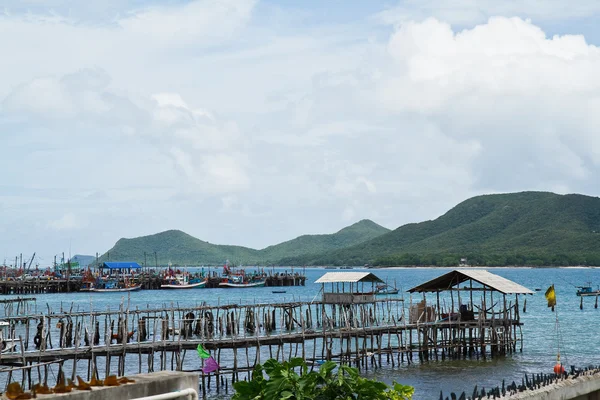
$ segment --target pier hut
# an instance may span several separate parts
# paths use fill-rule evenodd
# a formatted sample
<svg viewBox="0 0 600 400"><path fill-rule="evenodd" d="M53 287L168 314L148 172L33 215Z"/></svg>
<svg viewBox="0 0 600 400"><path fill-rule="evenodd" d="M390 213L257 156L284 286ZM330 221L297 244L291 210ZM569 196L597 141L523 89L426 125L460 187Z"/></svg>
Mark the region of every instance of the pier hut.
<svg viewBox="0 0 600 400"><path fill-rule="evenodd" d="M459 343L462 351L473 352L478 343L481 355L485 355L486 344L490 345L492 355L509 353L516 350L517 341L521 343L522 351L522 335L519 308L519 295L533 295L534 292L512 281L484 270L457 269L408 290L409 293L423 293L423 299L420 303L412 305L409 314L410 323L436 322L434 325L422 327L423 337L428 338L435 337L433 343L437 343L438 329L451 326L450 330L444 333L448 336L441 342ZM426 293L435 293L436 297L435 303L427 303ZM423 342L425 351L429 350L426 338ZM506 296L514 295L514 303ZM440 295L446 296L440 302ZM437 358L437 347L434 351Z"/></svg>
<svg viewBox="0 0 600 400"><path fill-rule="evenodd" d="M455 297L452 293L457 292L456 303L460 306L459 310L465 309L464 295L461 297L460 292L466 292L471 306L478 307L473 304L473 293L481 292L484 303L489 294L490 312L498 302L499 298L494 303L494 292L502 296L502 305L506 306L507 302L507 295L515 295L515 304L518 304L518 296L521 295L533 294L534 292L521 285L495 274L493 274L485 270L473 270L457 269L408 290L409 293L436 293L437 301L437 309L440 310L440 293L445 292L451 292L451 309L453 313L455 309ZM468 285L459 286L466 282Z"/></svg>
<svg viewBox="0 0 600 400"><path fill-rule="evenodd" d="M374 293L375 289L374 284L384 282L373 273L365 272L328 272L318 279L315 283L321 283L323 296L322 300L323 304L348 304L371 303L375 301ZM365 291L365 284L371 284L371 291ZM331 292L326 291L329 286L330 283Z"/></svg>

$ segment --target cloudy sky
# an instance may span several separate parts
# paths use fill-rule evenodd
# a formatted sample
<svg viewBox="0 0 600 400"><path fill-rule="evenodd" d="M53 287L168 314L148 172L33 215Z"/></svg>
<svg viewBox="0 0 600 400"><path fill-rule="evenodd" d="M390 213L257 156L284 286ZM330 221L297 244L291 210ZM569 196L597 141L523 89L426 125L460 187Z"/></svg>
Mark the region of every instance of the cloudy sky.
<svg viewBox="0 0 600 400"><path fill-rule="evenodd" d="M60 252L90 254L106 252L120 237L132 237L178 228L203 240L261 248L306 233L329 233L366 217L390 228L435 218L460 201L477 194L529 190L600 195L600 27L600 1L468 0L343 1L229 0L111 0L87 2L76 0L4 0L0 9L0 262L37 251L44 265Z"/></svg>

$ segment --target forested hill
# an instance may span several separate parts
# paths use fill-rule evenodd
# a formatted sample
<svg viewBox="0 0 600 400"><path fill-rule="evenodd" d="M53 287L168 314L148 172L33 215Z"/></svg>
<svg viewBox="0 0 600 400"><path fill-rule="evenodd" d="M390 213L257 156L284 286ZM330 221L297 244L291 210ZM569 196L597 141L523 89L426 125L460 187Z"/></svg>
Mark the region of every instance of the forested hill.
<svg viewBox="0 0 600 400"><path fill-rule="evenodd" d="M176 264L190 264L194 265L209 264L222 264L228 259L232 261L242 260L247 264L256 262L258 256L256 250L249 248L238 246L218 245L203 241L179 230L171 230L151 235L128 239L122 238L106 253L101 257L101 261L136 261L142 263L146 252L148 265L153 266L155 262L155 252L158 265L163 265L169 262Z"/></svg>
<svg viewBox="0 0 600 400"><path fill-rule="evenodd" d="M466 257L472 265L600 265L600 198L574 194L560 195L544 192L523 192L479 196L466 200L435 220L405 225L369 241L350 247L314 256L283 259L283 263L327 265L361 265L365 263L383 265L457 265L461 257Z"/></svg>
<svg viewBox="0 0 600 400"><path fill-rule="evenodd" d="M292 240L260 250L240 246L218 245L203 241L178 230L171 230L151 235L129 239L121 239L106 253L101 257L101 261L111 260L120 262L125 260L143 262L146 252L148 265L154 265L154 253L156 252L159 264L170 262L177 264L219 264L229 260L236 264L277 264L280 259L291 256L313 255L358 244L390 231L369 220L363 220L332 234L310 235L304 235Z"/></svg>
<svg viewBox="0 0 600 400"><path fill-rule="evenodd" d="M382 235L390 231L390 230L377 224L370 220L362 220L333 234L309 235L304 235L289 241L268 247L260 251L261 258L270 263L279 263L280 260L287 257L313 255L336 249L340 249L362 243Z"/></svg>

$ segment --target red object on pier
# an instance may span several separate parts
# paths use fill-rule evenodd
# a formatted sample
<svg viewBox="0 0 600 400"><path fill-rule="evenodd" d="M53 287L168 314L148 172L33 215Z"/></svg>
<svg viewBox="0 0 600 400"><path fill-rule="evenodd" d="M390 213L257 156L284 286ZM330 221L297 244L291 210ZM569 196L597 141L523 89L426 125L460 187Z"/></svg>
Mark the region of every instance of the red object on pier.
<svg viewBox="0 0 600 400"><path fill-rule="evenodd" d="M555 374L559 375L564 373L565 372L565 368L563 367L561 363L557 363L556 365L555 363L554 370L553 368Z"/></svg>

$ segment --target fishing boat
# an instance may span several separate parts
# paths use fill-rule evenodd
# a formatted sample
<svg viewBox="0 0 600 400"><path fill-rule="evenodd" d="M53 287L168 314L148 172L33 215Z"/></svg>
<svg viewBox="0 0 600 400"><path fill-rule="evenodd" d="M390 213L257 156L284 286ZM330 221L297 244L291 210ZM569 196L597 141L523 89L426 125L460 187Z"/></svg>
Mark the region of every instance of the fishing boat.
<svg viewBox="0 0 600 400"><path fill-rule="evenodd" d="M96 279L90 269L89 266L83 276L81 285L79 291L84 292L90 292L94 288L96 281Z"/></svg>
<svg viewBox="0 0 600 400"><path fill-rule="evenodd" d="M246 274L245 269L240 269L236 270L233 266L230 267L228 260L223 268L223 277L221 282L219 283L219 287L224 288L242 288L261 287L265 285L266 281L264 273L263 274L257 273Z"/></svg>
<svg viewBox="0 0 600 400"><path fill-rule="evenodd" d="M241 288L260 287L264 286L267 280L261 279L254 279L246 280L243 275L230 275L225 278L219 283L219 287L224 288Z"/></svg>
<svg viewBox="0 0 600 400"><path fill-rule="evenodd" d="M382 285L377 285L375 290L374 293L376 295L394 295L399 293L399 289L393 286L391 286L387 284L380 284Z"/></svg>
<svg viewBox="0 0 600 400"><path fill-rule="evenodd" d="M185 289L200 288L205 286L207 282L207 279L202 280L192 279L191 281L188 273L181 274L177 274L170 278L166 279L166 283L160 285L162 289Z"/></svg>
<svg viewBox="0 0 600 400"><path fill-rule="evenodd" d="M127 281L122 282L116 281L110 280L112 281L101 281L96 283L93 287L88 290L90 292L127 292L136 291L141 289L141 284L137 284L131 283Z"/></svg>
<svg viewBox="0 0 600 400"><path fill-rule="evenodd" d="M595 289L594 291L590 283L588 282L587 286L577 286L577 293L576 291L577 296L599 296L600 294L600 288Z"/></svg>
<svg viewBox="0 0 600 400"><path fill-rule="evenodd" d="M104 262L99 268L98 276L93 284L85 287L88 292L127 292L136 291L141 289L141 284L136 284L134 274L136 270L140 270L141 266L134 262Z"/></svg>

